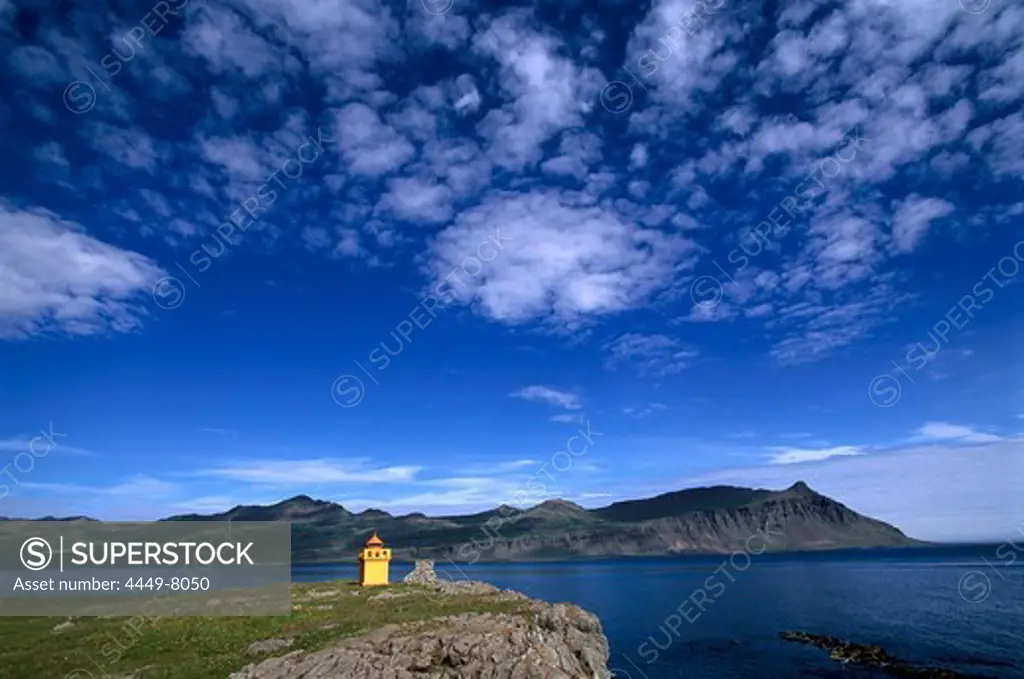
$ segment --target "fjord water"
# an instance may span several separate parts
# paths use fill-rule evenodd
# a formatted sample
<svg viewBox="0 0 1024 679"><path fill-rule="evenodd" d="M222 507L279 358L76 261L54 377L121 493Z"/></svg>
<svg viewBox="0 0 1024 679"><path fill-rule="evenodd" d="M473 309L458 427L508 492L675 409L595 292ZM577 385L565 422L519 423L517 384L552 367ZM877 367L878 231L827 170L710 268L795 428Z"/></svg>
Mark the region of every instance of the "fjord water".
<svg viewBox="0 0 1024 679"><path fill-rule="evenodd" d="M572 602L598 615L612 647L611 666L619 679L749 679L801 677L871 678L885 676L872 669L841 665L828 659L825 651L780 640L777 633L790 629L835 636L858 643L882 645L895 655L913 663L944 666L968 674L1005 678L1024 676L1024 553L1002 550L994 545L890 550L866 550L750 556L749 564L741 557L699 556L556 562L459 565L437 563L445 578L482 580L550 602ZM354 564L322 564L294 567L295 581L355 578ZM412 569L410 564L392 564L394 581ZM702 613L693 601L703 599L700 590L708 596Z"/></svg>

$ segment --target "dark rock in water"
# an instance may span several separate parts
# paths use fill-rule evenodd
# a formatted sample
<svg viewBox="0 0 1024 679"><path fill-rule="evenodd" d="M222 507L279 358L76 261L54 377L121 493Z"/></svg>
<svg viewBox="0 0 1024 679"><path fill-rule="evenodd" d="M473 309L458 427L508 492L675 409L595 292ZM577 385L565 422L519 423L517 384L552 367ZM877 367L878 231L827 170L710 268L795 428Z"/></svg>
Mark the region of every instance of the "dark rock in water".
<svg viewBox="0 0 1024 679"><path fill-rule="evenodd" d="M890 654L881 646L856 644L829 636L796 631L779 632L782 639L812 645L829 652L831 659L841 662L875 667L893 676L903 679L990 679L982 675L970 675L943 668L924 667L913 665Z"/></svg>

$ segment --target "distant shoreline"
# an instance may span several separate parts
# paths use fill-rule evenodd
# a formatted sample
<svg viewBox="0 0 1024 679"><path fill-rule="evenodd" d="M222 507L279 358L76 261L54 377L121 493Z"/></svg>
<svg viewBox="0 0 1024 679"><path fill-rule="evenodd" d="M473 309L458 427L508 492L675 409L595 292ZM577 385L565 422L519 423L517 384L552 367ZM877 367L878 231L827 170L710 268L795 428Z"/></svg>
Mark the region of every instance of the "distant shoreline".
<svg viewBox="0 0 1024 679"><path fill-rule="evenodd" d="M921 545L848 547L770 551L757 558L781 558L795 556L833 556L848 553L852 555L862 555L866 553L885 553L914 552L919 554L929 550L934 550L998 548L1003 542L982 542L978 543L930 543ZM582 563L589 562L603 562L615 560L644 560L662 559L667 560L729 556L733 552L681 552L679 553L629 555L562 556L546 558L508 559L481 559L475 562L457 561L449 562L455 566L474 566L486 564ZM357 559L332 559L320 561L293 561L292 567L311 567L337 565L357 565ZM432 557L420 557L418 558L394 558L391 563L413 566L416 560L433 560L442 570L447 559Z"/></svg>

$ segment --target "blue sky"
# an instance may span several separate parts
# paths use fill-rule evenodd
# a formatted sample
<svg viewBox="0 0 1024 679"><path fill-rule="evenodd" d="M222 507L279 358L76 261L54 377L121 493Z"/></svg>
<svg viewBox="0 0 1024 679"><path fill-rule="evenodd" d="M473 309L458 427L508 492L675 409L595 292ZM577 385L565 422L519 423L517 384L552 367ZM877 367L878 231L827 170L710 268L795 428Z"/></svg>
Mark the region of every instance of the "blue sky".
<svg viewBox="0 0 1024 679"><path fill-rule="evenodd" d="M935 0L759 3L732 1L473 3L463 0L322 0L177 0L129 4L123 11L0 0L0 153L0 514L146 518L279 500L301 492L360 508L449 514L560 497L591 506L712 482L783 488L798 480L923 539L988 539L1012 535L1024 522L1024 372L1020 356L1024 251L1024 7L1004 0Z"/></svg>

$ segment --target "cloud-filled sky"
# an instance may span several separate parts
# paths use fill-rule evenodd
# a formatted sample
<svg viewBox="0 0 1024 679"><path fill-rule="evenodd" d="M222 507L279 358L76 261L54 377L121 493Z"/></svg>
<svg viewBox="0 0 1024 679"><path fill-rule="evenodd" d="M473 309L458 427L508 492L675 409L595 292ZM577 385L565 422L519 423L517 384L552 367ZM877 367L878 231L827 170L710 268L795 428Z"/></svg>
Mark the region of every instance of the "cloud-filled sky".
<svg viewBox="0 0 1024 679"><path fill-rule="evenodd" d="M999 539L1024 526L1024 372L1019 342L1024 328L1024 6L1004 0L703 1L497 3L462 0L168 0L102 5L0 0L0 468L0 515L88 514L104 518L144 518L276 501L297 493L394 512L452 513L560 497L591 507L698 484L730 483L780 488L799 480L924 539Z"/></svg>

